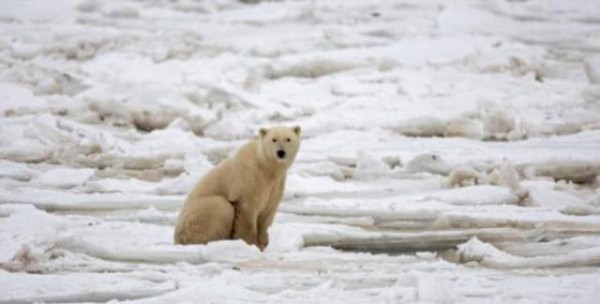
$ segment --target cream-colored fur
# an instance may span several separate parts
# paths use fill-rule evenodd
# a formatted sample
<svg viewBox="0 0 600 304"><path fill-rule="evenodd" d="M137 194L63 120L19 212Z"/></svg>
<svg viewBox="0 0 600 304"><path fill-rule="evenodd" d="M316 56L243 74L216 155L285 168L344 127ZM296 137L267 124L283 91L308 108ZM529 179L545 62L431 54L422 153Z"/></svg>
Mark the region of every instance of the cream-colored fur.
<svg viewBox="0 0 600 304"><path fill-rule="evenodd" d="M180 244L204 244L210 241L228 239L243 239L246 243L256 245L262 250L269 244L268 229L271 224L284 191L287 169L292 165L300 145L300 126L291 128L277 127L259 130L260 137L242 146L234 156L224 161L209 172L204 177L188 196L180 214L175 231L175 243Z"/></svg>

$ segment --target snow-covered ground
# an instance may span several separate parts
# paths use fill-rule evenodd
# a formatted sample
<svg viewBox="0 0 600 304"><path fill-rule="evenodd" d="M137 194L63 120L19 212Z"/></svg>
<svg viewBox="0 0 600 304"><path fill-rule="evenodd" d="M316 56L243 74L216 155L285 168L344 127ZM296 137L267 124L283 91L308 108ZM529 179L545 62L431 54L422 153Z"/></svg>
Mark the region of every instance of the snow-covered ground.
<svg viewBox="0 0 600 304"><path fill-rule="evenodd" d="M600 284L600 0L459 1L278 1L246 4L231 0L125 1L66 0L62 1L4 0L0 2L0 303L50 302L241 303L598 303ZM173 246L174 220L187 192L198 178L265 126L301 124L304 137L299 156L289 174L285 198L270 230L272 242L264 253L239 241L216 242L205 246Z"/></svg>

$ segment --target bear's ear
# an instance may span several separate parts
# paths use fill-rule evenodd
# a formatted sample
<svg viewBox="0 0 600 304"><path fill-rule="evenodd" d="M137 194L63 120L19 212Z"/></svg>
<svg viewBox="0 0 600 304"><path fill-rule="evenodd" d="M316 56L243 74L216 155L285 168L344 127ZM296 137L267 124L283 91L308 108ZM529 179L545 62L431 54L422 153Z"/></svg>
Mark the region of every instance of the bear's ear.
<svg viewBox="0 0 600 304"><path fill-rule="evenodd" d="M264 128L260 128L259 130L259 134L261 138L262 138L267 135L268 131L268 130Z"/></svg>
<svg viewBox="0 0 600 304"><path fill-rule="evenodd" d="M301 132L301 127L299 126L293 126L292 129L295 134L299 136Z"/></svg>

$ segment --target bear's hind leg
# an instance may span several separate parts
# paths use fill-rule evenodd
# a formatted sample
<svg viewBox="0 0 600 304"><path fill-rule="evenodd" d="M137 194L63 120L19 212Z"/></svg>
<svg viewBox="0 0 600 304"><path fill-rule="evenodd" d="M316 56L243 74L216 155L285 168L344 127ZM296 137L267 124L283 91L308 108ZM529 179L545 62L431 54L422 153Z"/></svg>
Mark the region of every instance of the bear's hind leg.
<svg viewBox="0 0 600 304"><path fill-rule="evenodd" d="M187 244L205 244L211 241L222 240L231 238L233 224L235 213L233 206L225 198L218 196L212 196L210 197L203 197L196 200L198 201L187 204L182 211L175 232L175 243L184 245Z"/></svg>

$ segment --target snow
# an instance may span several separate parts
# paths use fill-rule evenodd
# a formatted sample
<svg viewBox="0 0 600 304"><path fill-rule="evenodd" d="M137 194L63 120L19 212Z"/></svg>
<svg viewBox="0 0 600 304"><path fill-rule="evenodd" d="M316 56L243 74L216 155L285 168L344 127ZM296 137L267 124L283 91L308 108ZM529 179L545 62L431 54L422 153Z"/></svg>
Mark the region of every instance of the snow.
<svg viewBox="0 0 600 304"><path fill-rule="evenodd" d="M3 0L0 12L0 303L56 302L225 303L514 303L596 303L600 276L600 32L600 4L596 0L552 1L263 1L210 0L206 1L71 0L65 1ZM239 240L191 246L173 245L173 228L185 196L203 175L267 125L302 125L303 139L298 158L288 174L286 191L270 232L270 244L264 252Z"/></svg>

